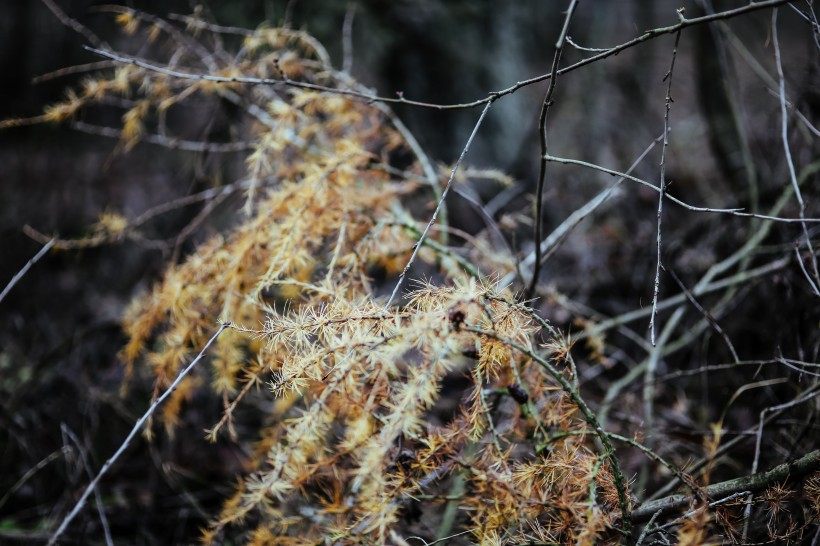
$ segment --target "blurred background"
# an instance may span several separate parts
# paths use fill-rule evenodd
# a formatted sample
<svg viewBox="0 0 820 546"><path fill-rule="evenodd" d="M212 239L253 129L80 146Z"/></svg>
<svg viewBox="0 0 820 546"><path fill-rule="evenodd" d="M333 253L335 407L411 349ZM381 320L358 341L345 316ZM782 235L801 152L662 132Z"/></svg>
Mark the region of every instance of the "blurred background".
<svg viewBox="0 0 820 546"><path fill-rule="evenodd" d="M207 223L171 246L151 242L172 241L200 210L187 206L149 223L146 241L47 254L0 304L0 542L40 540L89 478L80 457L62 457L64 447L84 453L95 471L115 448L151 398L151 383L136 383L124 397L118 394L123 372L116 356L124 341L117 321L131 299L158 279L170 258L179 258L214 231ZM435 103L467 103L549 70L567 2L466 0L362 0L355 2L235 0L207 5L215 23L252 29L264 23L304 29L322 41L335 64L378 93ZM689 203L712 207L738 207L766 213L790 182L781 137L770 11L764 10L713 25L688 28L682 35L673 79L670 145L666 161L671 193ZM37 125L0 130L0 287L42 247L23 233L23 225L66 238L83 235L106 209L132 218L156 205L244 177L244 155L175 151L142 142L127 154L115 152L117 141L56 126ZM654 278L657 193L625 183L608 202L575 228L545 263L536 306L559 327L577 332L606 318L651 305ZM663 132L666 82L675 35L666 35L560 77L548 121L550 153L625 171ZM190 542L227 491L216 487L243 467L240 446L200 445L159 436L152 444L135 447L109 478L105 493L115 533L131 534L135 544ZM702 299L742 360L786 357L816 363L820 342L820 307L797 263L793 244L804 236L798 224L776 224L736 273L775 263L771 270ZM62 23L43 2L10 0L0 4L0 119L35 116L79 82L83 74L50 75L56 70L101 60L83 49L84 37ZM495 219L519 221L507 234L509 244L523 256L532 250L532 196L539 169L538 117L546 81L502 98L491 110L465 162L471 166L500 169L514 178L516 186L499 198L503 188L488 180L467 181L471 192L485 204L498 197ZM820 94L817 30L796 9L780 8L778 27L790 112L788 137L798 174L817 161ZM647 29L675 24L679 6L689 18L738 6L738 2L582 1L568 33L575 45L565 49L562 67L595 54L581 48L607 48L629 40ZM745 244L762 223L751 219L695 213L669 205L664 216L664 263L690 290L709 268ZM683 456L699 448L703 433L753 371L747 369L707 379L700 376L662 387L658 398ZM578 355L587 393L602 400L614 382L646 357L647 317L601 336L589 334ZM447 166L457 159L480 113L476 108L445 111L397 106L396 111L434 161ZM594 170L549 164L543 220L547 234L614 180ZM704 316L690 307L676 334L680 346L665 356L660 373L733 360L729 345L710 324L695 340L684 337ZM788 381L759 390L757 399L741 400L728 418L728 428L739 433L756 423L760 408L790 400L812 379L780 369L772 374ZM54 0L61 10L119 50L136 53L140 49L94 1ZM766 462L774 464L805 449L817 435L816 409L802 408L799 429L786 428ZM227 108L190 121L205 141L229 131L233 113ZM611 418L628 429L641 423L639 389L626 390ZM449 204L453 224L471 233L483 228L469 202L455 194ZM201 9L189 2L144 0L126 4L161 17ZM661 148L657 145L632 173L657 184ZM89 507L72 540L93 545L101 541ZM806 217L819 217L817 174L805 174ZM218 419L218 407L194 401L188 414L194 424ZM661 298L682 292L670 274L663 274ZM745 472L749 461L747 444L729 474ZM213 222L224 222L240 201L227 201ZM793 197L779 215L796 217L800 210ZM352 31L347 58L343 38L346 20Z"/></svg>

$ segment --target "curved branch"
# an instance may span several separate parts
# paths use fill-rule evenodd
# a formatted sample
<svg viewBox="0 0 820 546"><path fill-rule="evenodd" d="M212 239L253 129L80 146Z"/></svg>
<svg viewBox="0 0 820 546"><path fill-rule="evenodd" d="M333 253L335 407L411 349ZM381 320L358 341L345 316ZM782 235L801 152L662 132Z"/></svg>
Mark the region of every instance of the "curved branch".
<svg viewBox="0 0 820 546"><path fill-rule="evenodd" d="M291 86L357 97L368 101L403 104L440 110L473 108L487 104L503 96L511 94L522 88L552 78L552 73L544 74L518 82L505 89L488 93L487 97L469 102L452 104L439 104L407 99L400 95L395 98L372 95L351 90L333 88L287 79L221 77L188 73L171 70L100 49L83 46L88 50L96 54L121 63L131 64L179 78L229 83L245 83L255 85L285 84ZM775 7L787 3L789 0L770 0L751 3L742 7L692 19L683 19L674 25L652 29L629 41L556 71L555 75L559 76L611 56L642 43L666 34L673 34L687 27L735 17L758 10Z"/></svg>

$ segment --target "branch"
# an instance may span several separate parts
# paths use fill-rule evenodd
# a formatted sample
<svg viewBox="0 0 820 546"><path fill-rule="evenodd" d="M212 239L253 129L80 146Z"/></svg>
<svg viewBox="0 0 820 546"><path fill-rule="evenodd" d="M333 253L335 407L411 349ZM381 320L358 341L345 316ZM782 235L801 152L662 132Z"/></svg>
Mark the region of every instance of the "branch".
<svg viewBox="0 0 820 546"><path fill-rule="evenodd" d="M395 298L405 278L407 273L415 259L431 228L443 207L444 202L451 187L457 171L468 151L474 138L488 111L494 102L490 101L486 105L474 127L470 136L452 170L447 183L442 193L435 210L431 218L414 247L413 253L402 271L396 284L384 308L388 309Z"/></svg>
<svg viewBox="0 0 820 546"><path fill-rule="evenodd" d="M31 258L9 282L0 294L0 303L10 291L37 261L39 261L55 244L56 240L53 238L48 238L45 242L44 246L39 250L35 256Z"/></svg>
<svg viewBox="0 0 820 546"><path fill-rule="evenodd" d="M552 65L549 85L543 101L539 121L539 132L541 152L539 172L535 201L535 232L534 236L535 246L535 261L530 284L527 290L526 299L530 299L534 293L540 272L541 260L541 247L540 242L543 236L543 195L545 180L548 148L547 119L557 81L558 67L562 53L569 25L577 4L577 0L572 0L568 8L562 29L555 46L555 52Z"/></svg>
<svg viewBox="0 0 820 546"><path fill-rule="evenodd" d="M689 204L669 194L665 194L667 199L689 210L696 212L719 213L742 217L754 218L785 223L820 223L820 218L785 218L774 216L743 212L743 208L720 208L700 207ZM660 188L647 181L628 174L617 171L598 165L584 161L547 155L547 160L559 163L582 166L608 174L612 176L616 176L624 178L640 184L660 193Z"/></svg>
<svg viewBox="0 0 820 546"><path fill-rule="evenodd" d="M493 102L499 98L513 93L522 88L552 78L552 73L540 75L526 80L520 81L505 89L488 93L488 97L469 102L450 104L439 104L407 99L401 95L396 98L378 96L346 89L338 89L287 79L232 77L222 77L181 72L161 67L132 58L123 56L97 48L85 47L89 51L112 60L126 64L132 64L150 70L185 79L204 80L225 83L245 83L255 85L266 85L283 84L291 86L351 96L374 102L395 103L441 110L473 108ZM560 76L592 63L617 54L627 49L665 34L673 34L688 27L736 17L748 13L785 4L790 0L769 0L762 2L755 2L735 9L691 19L683 19L675 25L648 30L638 37L557 71L554 76Z"/></svg>
<svg viewBox="0 0 820 546"><path fill-rule="evenodd" d="M678 31L675 38L669 70L664 79L668 80L666 94L664 102L665 108L663 134L663 144L661 150L660 171L658 194L656 244L656 263L652 302L649 325L651 347L656 347L656 325L655 321L657 314L660 285L660 274L662 266L662 228L663 206L667 183L666 178L666 153L668 148L670 127L669 122L672 100L671 94L675 62L682 32ZM648 361L643 386L643 404L645 428L647 432L647 446L653 447L655 385L655 380L658 360L653 358ZM682 20L683 8L677 11L678 15ZM647 467L644 465L641 470L645 471Z"/></svg>
<svg viewBox="0 0 820 546"><path fill-rule="evenodd" d="M656 267L652 303L652 310L649 327L651 343L655 345L655 322L660 284L660 273L662 266L662 254L661 235L663 202L666 191L666 154L669 143L669 134L670 130L669 121L672 100L671 93L674 67L681 34L677 32L670 67L665 79L668 79L667 91L665 99L665 108L663 138L663 144L661 152L659 190L657 214L657 234L656 238L657 254ZM682 16L682 8L678 10L678 16Z"/></svg>
<svg viewBox="0 0 820 546"><path fill-rule="evenodd" d="M703 488L703 493L712 498L719 498L746 491L760 491L774 484L796 479L820 469L820 450L815 450L795 461L782 464L766 472L738 478L710 485ZM688 506L692 499L691 495L672 495L667 497L648 502L631 512L631 519L634 524L649 520L657 512L661 512L661 516Z"/></svg>
<svg viewBox="0 0 820 546"><path fill-rule="evenodd" d="M771 25L778 80L779 99L781 114L781 137L791 182L798 202L800 206L799 215L802 220L805 216L806 204L801 193L788 140L788 120L785 93L785 79L781 59L777 28L777 19L778 9L773 9ZM802 227L811 259L814 276L814 280L807 274L805 275L816 296L820 296L820 273L816 256L807 227L806 222L801 222ZM801 263L801 269L806 272L798 253L798 258Z"/></svg>
<svg viewBox="0 0 820 546"><path fill-rule="evenodd" d="M626 478L623 474L608 433L604 431L595 415L575 387L547 360L515 340L500 335L494 331L484 329L473 326L464 326L463 330L494 339L525 355L544 369L560 386L578 408L586 422L600 441L604 450L604 454L612 468L613 476L618 495L625 536L629 536L631 530L630 501L628 495Z"/></svg>
<svg viewBox="0 0 820 546"><path fill-rule="evenodd" d="M50 537L47 546L52 546L56 544L71 522L81 511L88 498L96 488L102 478L125 451L132 441L154 412L176 389L179 384L193 369L203 357L207 350L223 331L231 326L231 322L223 322L217 331L209 340L197 356L177 377L165 392L153 402L146 412L135 424L131 431L116 452L105 462L97 476L91 481L71 511L63 520L58 528Z"/></svg>

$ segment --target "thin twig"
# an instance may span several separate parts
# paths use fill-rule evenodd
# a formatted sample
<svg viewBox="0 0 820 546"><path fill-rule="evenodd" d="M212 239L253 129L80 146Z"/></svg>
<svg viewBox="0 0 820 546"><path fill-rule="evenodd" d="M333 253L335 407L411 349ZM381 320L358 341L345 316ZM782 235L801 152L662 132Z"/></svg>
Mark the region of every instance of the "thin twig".
<svg viewBox="0 0 820 546"><path fill-rule="evenodd" d="M642 531L636 544L636 546L641 546L646 538L648 534L648 532L654 524L657 518L661 515L662 511L658 509L652 516L647 524Z"/></svg>
<svg viewBox="0 0 820 546"><path fill-rule="evenodd" d="M31 83L36 84L73 74L95 71L114 67L118 65L114 61L106 60L76 65L62 68L33 77Z"/></svg>
<svg viewBox="0 0 820 546"><path fill-rule="evenodd" d="M778 80L779 97L781 113L781 137L791 182L798 202L800 206L799 215L802 220L805 216L806 204L801 193L793 160L788 140L788 121L785 90L785 79L781 59L777 28L777 21L778 9L772 10L772 19L771 23L772 35ZM802 222L802 226L810 256L815 280L811 285L816 296L820 296L820 270L818 270L818 263L808 231L806 223Z"/></svg>
<svg viewBox="0 0 820 546"><path fill-rule="evenodd" d="M37 261L38 261L56 244L56 239L50 238L38 252L35 256L31 258L9 282L0 294L0 303L10 291Z"/></svg>
<svg viewBox="0 0 820 546"><path fill-rule="evenodd" d="M433 193L436 200L441 199L442 191L437 174L430 159L413 134L387 104L376 103L375 107L380 111L386 115L396 129L400 133L418 161L422 169L425 178ZM445 206L440 212L440 222L445 228L448 224L448 213ZM447 233L445 229L441 236L441 240L442 244L447 244Z"/></svg>
<svg viewBox="0 0 820 546"><path fill-rule="evenodd" d="M127 449L132 441L155 411L176 389L181 381L188 375L204 356L207 350L223 331L231 326L231 322L222 322L218 330L209 340L197 356L177 377L165 392L155 400L143 415L135 424L131 431L118 449L104 464L97 475L89 484L73 508L63 520L57 529L50 537L47 546L52 546L56 544L71 522L81 511L91 493L95 491L97 485L111 467Z"/></svg>
<svg viewBox="0 0 820 546"><path fill-rule="evenodd" d="M396 98L379 96L350 90L332 88L290 80L281 80L265 78L237 78L195 74L175 71L97 48L86 48L94 53L113 60L127 64L133 64L144 68L180 78L228 83L245 83L255 85L268 85L281 84L357 97L369 101L392 103L443 110L472 108L488 104L504 96L514 93L524 87L550 79L551 73L541 75L525 80L517 82L513 85L502 90L490 92L487 97L469 102L452 104L438 104L408 99L401 95ZM769 0L761 2L753 2L738 8L691 19L683 19L674 25L647 30L640 36L588 58L556 71L557 77L603 59L616 55L627 49L666 34L674 34L683 28L736 17L751 12L784 4L790 0Z"/></svg>
<svg viewBox="0 0 820 546"><path fill-rule="evenodd" d="M572 46L580 51L583 51L595 53L599 53L609 51L610 48L597 48L585 47L578 44L574 42L570 36L566 36L566 41Z"/></svg>
<svg viewBox="0 0 820 546"><path fill-rule="evenodd" d="M731 341L726 333L717 322L713 315L700 304L691 292L686 287L678 276L672 269L668 269L667 271L679 287L691 304L700 312L713 328L724 340L733 358L735 363L739 363L740 359Z"/></svg>
<svg viewBox="0 0 820 546"><path fill-rule="evenodd" d="M669 118L672 100L671 93L674 68L676 57L681 35L680 30L676 35L670 68L664 79L668 81L665 102L665 108L663 138L663 144L661 152L660 169L660 177L658 189L659 194L657 212L657 232L656 239L657 255L651 314L649 327L651 344L655 346L655 322L660 285L660 273L662 266L662 247L661 243L663 203L666 190L666 154L669 143L669 133L671 129L669 125ZM679 16L683 9L678 9Z"/></svg>
<svg viewBox="0 0 820 546"><path fill-rule="evenodd" d="M34 475L59 457L69 455L72 451L70 447L64 445L62 448L53 452L41 460L21 476L4 495L0 499L0 508L2 508L11 496L15 493Z"/></svg>
<svg viewBox="0 0 820 546"><path fill-rule="evenodd" d="M817 285L814 281L806 268L801 255L799 247L799 242L795 242L794 249L797 262L804 276L815 294L816 295L820 295L820 290Z"/></svg>
<svg viewBox="0 0 820 546"><path fill-rule="evenodd" d="M85 450L80 442L78 437L71 431L65 423L61 423L61 430L65 436L75 444L80 460L84 468L90 479L93 479L94 475ZM99 490L94 489L95 502L106 542L107 546L113 546L113 542L110 531L108 521L105 515L104 506Z"/></svg>
<svg viewBox="0 0 820 546"><path fill-rule="evenodd" d="M541 151L539 165L539 175L535 198L535 229L534 233L535 249L535 260L531 279L526 294L526 299L531 299L538 281L541 264L541 242L543 234L543 196L546 174L548 146L547 116L552 103L552 99L557 82L558 68L570 22L577 5L577 0L571 0L565 16L564 23L555 46L555 51L550 74L549 85L544 98L539 118L539 134Z"/></svg>
<svg viewBox="0 0 820 546"><path fill-rule="evenodd" d="M343 56L342 71L350 74L352 69L353 61L353 24L357 7L356 2L350 2L346 10L343 23L342 36Z"/></svg>
<svg viewBox="0 0 820 546"><path fill-rule="evenodd" d="M109 48L108 44L102 40L86 27L74 19L70 17L52 0L42 0L43 4L55 15L62 24L72 29L98 48Z"/></svg>
<svg viewBox="0 0 820 546"><path fill-rule="evenodd" d="M248 142L215 143L202 141L192 141L155 134L140 135L140 141L178 150L197 152L228 153L252 150L256 144ZM100 126L78 121L70 123L70 128L86 133L111 138L122 139L122 130L110 127Z"/></svg>
<svg viewBox="0 0 820 546"><path fill-rule="evenodd" d="M741 217L755 218L777 222L788 223L820 223L820 218L786 218L768 215L743 212L744 208L720 208L700 207L689 204L673 196L666 193L665 198L691 211L724 214ZM602 172L613 176L622 177L647 187L657 192L661 190L652 183L634 176L591 163L574 159L559 157L548 155L546 160L565 164L581 166Z"/></svg>
<svg viewBox="0 0 820 546"><path fill-rule="evenodd" d="M229 34L241 36L249 36L253 34L253 31L245 28L219 25L205 21L199 18L188 15L173 13L169 13L168 19L185 23L187 28L199 30L207 30L212 33L217 34Z"/></svg>
<svg viewBox="0 0 820 546"><path fill-rule="evenodd" d="M479 199L470 192L463 190L457 186L454 190L455 193L464 199L474 207L481 215L487 228L493 235L497 244L503 248L509 256L514 256L515 252L512 248L502 232L500 227L493 217L488 212L485 205Z"/></svg>
<svg viewBox="0 0 820 546"><path fill-rule="evenodd" d="M407 274L423 244L433 224L435 223L440 211L443 207L445 201L451 187L457 171L468 151L476 134L486 115L493 103L493 100L487 103L473 129L471 134L452 170L450 176L438 202L435 210L419 239L414 246L413 253L402 271L396 284L384 308L388 309L395 298Z"/></svg>

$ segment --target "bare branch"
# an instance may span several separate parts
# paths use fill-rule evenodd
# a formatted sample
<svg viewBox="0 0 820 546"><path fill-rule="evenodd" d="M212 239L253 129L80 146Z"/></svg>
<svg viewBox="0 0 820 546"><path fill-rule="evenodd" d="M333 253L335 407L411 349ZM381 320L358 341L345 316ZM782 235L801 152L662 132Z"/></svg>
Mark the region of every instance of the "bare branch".
<svg viewBox="0 0 820 546"><path fill-rule="evenodd" d="M781 137L791 182L798 202L800 206L800 218L804 220L806 205L801 193L788 139L788 120L786 104L785 79L782 66L777 27L777 21L778 9L773 9L771 22L772 34L778 79L779 97L781 113ZM806 245L809 251L815 282L809 282L816 296L820 296L820 271L818 267L818 262L807 227L806 222L801 222Z"/></svg>
<svg viewBox="0 0 820 546"><path fill-rule="evenodd" d="M451 187L457 171L468 151L476 134L486 115L493 103L493 100L487 103L473 129L470 136L452 170L447 183L439 199L435 210L430 220L427 224L421 236L414 246L412 255L403 269L393 290L384 307L387 310L395 298L407 274L423 244L432 226L435 222Z"/></svg>
<svg viewBox="0 0 820 546"><path fill-rule="evenodd" d="M182 380L188 375L204 356L207 350L223 331L231 326L231 322L223 322L217 331L209 340L197 356L177 377L165 392L155 400L143 415L135 424L131 431L118 449L104 464L97 475L89 484L71 511L65 517L57 529L49 538L48 546L52 546L56 544L69 525L80 512L84 506L88 498L95 490L98 484L111 467L121 456L154 412L176 389Z"/></svg>
<svg viewBox="0 0 820 546"><path fill-rule="evenodd" d="M196 152L227 153L245 151L252 149L254 144L246 142L217 143L201 141L191 141L155 134L140 136L139 140L171 149ZM121 139L122 131L115 128L94 125L79 121L71 122L71 128L85 133L112 138Z"/></svg>
<svg viewBox="0 0 820 546"><path fill-rule="evenodd" d="M666 190L666 153L669 142L669 133L671 129L669 125L669 116L672 102L671 93L674 67L681 35L678 31L674 44L670 68L665 77L668 81L665 105L663 140L663 145L661 153L658 207L657 212L657 257L650 323L650 340L653 346L655 342L655 321L660 283L660 271L662 267L661 231L662 221L663 201ZM683 11L678 9L679 14Z"/></svg>
<svg viewBox="0 0 820 546"><path fill-rule="evenodd" d="M35 256L31 258L9 282L0 294L0 303L10 291L37 261L38 261L54 246L56 241L53 237L45 241L45 245L39 250Z"/></svg>
<svg viewBox="0 0 820 546"><path fill-rule="evenodd" d="M572 0L567 10L562 30L555 45L555 51L551 71L550 82L542 104L539 120L539 133L541 152L539 167L539 175L535 198L535 230L534 234L535 250L535 258L532 276L527 292L526 299L530 299L534 293L538 280L541 264L541 247L540 242L543 236L543 196L546 173L546 168L548 149L547 116L552 103L552 99L557 81L558 67L563 50L565 40L571 19L577 5L577 0Z"/></svg>
<svg viewBox="0 0 820 546"><path fill-rule="evenodd" d="M395 98L377 96L344 89L336 89L290 80L281 80L265 78L239 78L221 77L188 73L175 71L97 48L85 48L96 54L125 64L131 64L180 78L228 83L246 83L254 85L270 85L281 84L357 97L369 101L403 104L440 110L472 108L486 104L513 93L524 87L549 79L553 74L545 74L521 81L507 88L489 93L487 97L469 102L453 104L437 104L407 99L403 96ZM587 65L617 54L634 46L666 34L673 34L684 28L692 26L736 17L751 12L784 4L790 0L769 0L762 2L756 2L734 9L692 19L684 19L674 25L648 30L638 37L557 71L556 77Z"/></svg>
<svg viewBox="0 0 820 546"><path fill-rule="evenodd" d="M790 223L820 223L820 218L786 218L775 216L742 212L744 208L718 208L700 207L689 204L667 193L666 198L674 203L694 212L702 212L724 214L741 217L754 218L777 222ZM569 164L581 166L633 181L650 188L659 193L661 189L649 182L636 177L594 164L578 160L547 155L547 160L565 164Z"/></svg>

